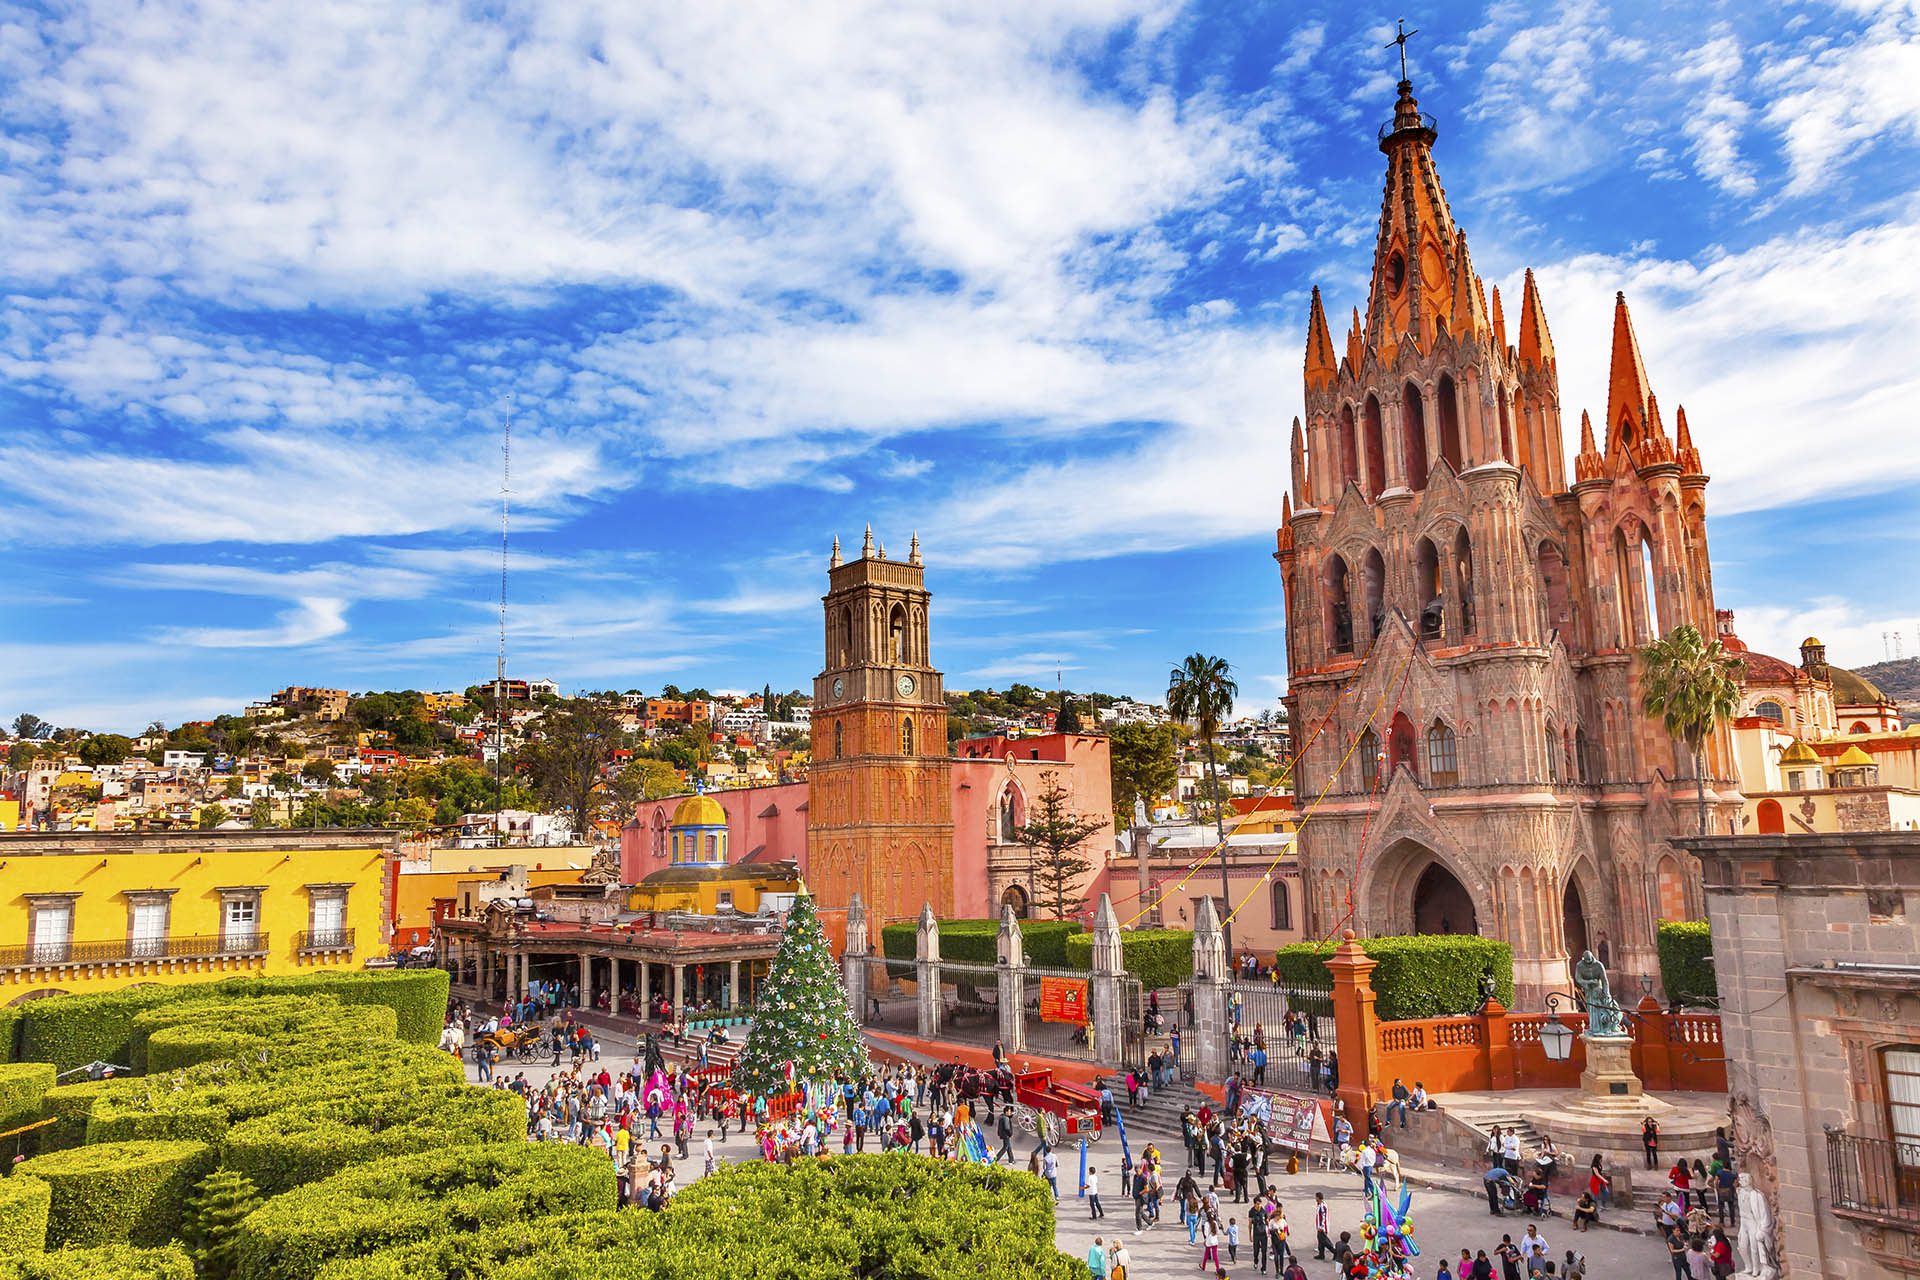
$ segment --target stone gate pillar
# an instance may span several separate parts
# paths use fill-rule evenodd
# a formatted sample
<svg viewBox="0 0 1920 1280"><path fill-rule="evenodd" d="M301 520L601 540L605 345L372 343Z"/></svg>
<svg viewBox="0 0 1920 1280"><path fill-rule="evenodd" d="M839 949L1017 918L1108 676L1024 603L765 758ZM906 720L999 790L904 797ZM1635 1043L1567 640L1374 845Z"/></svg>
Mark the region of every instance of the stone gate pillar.
<svg viewBox="0 0 1920 1280"><path fill-rule="evenodd" d="M917 923L916 945L917 1031L922 1039L933 1039L939 1036L941 1007L940 947L939 926L931 905L924 904Z"/></svg>
<svg viewBox="0 0 1920 1280"><path fill-rule="evenodd" d="M1223 1081L1228 1074L1229 1056L1226 999L1229 976L1222 930L1212 895L1201 898L1196 918L1193 947L1194 973L1192 984L1194 1019L1192 1031L1196 1081Z"/></svg>
<svg viewBox="0 0 1920 1280"><path fill-rule="evenodd" d="M868 928L866 912L861 895L857 891L851 897L846 916L846 940L842 958L843 981L849 1006L856 1023L863 1025L867 1022Z"/></svg>
<svg viewBox="0 0 1920 1280"><path fill-rule="evenodd" d="M1364 953L1352 930L1346 930L1341 944L1326 963L1333 977L1333 999L1338 1059L1338 1085L1336 1094L1357 1131L1364 1131L1364 1120L1376 1096L1375 1080L1379 1067L1375 997L1369 978L1377 963Z"/></svg>
<svg viewBox="0 0 1920 1280"><path fill-rule="evenodd" d="M1024 997L1027 965L1022 932L1011 904L1003 904L997 946L998 971L997 975L999 1039L1008 1056L1025 1051L1024 1022Z"/></svg>
<svg viewBox="0 0 1920 1280"><path fill-rule="evenodd" d="M1100 896L1094 919L1090 990L1090 1016L1094 1039L1094 1055L1099 1061L1124 1066L1124 1024L1127 1016L1124 999L1126 972L1120 928L1108 893Z"/></svg>

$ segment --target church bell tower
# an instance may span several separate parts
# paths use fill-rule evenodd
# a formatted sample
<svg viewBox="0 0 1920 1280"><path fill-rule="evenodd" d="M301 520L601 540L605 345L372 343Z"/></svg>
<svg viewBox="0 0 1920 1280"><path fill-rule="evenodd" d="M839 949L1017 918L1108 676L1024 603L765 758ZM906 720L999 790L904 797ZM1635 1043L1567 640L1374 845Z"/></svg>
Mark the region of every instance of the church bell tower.
<svg viewBox="0 0 1920 1280"><path fill-rule="evenodd" d="M929 598L917 535L905 561L888 559L868 528L859 558L844 561L836 538L829 566L829 590L824 599L825 663L814 681L808 823L808 884L821 908L845 909L856 891L862 896L875 940L883 923L916 918L923 904L931 902L937 915L951 915L954 901L953 829L943 676L930 665Z"/></svg>

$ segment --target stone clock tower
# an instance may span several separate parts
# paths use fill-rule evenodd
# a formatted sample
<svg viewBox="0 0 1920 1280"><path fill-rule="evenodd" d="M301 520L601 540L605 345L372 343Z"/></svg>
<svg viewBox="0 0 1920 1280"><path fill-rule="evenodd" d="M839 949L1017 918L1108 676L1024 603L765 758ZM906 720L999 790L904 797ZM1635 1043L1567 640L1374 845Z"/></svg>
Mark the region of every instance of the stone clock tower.
<svg viewBox="0 0 1920 1280"><path fill-rule="evenodd" d="M812 752L808 806L808 884L821 908L844 909L857 891L862 897L875 941L884 922L915 919L924 903L932 903L937 914L951 915L954 904L954 842L945 698L941 673L930 666L927 593L917 535L905 562L889 560L868 527L859 559L844 562L836 538L829 567L830 589L824 600L826 661L813 689Z"/></svg>

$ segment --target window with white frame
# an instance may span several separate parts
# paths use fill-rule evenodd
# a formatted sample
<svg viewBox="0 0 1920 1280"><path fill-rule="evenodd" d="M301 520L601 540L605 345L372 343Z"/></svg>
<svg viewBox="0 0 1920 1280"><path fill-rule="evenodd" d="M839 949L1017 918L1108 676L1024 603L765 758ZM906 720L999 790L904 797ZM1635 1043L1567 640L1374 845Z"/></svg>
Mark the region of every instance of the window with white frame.
<svg viewBox="0 0 1920 1280"><path fill-rule="evenodd" d="M164 892L129 893L129 954L136 959L165 956L170 916L170 895Z"/></svg>
<svg viewBox="0 0 1920 1280"><path fill-rule="evenodd" d="M35 963L64 963L70 959L73 937L73 900L69 897L30 898L31 921L30 960Z"/></svg>
<svg viewBox="0 0 1920 1280"><path fill-rule="evenodd" d="M320 948L340 947L346 945L346 894L341 890L317 890L312 893L309 941L310 946Z"/></svg>
<svg viewBox="0 0 1920 1280"><path fill-rule="evenodd" d="M222 949L226 951L250 951L256 948L259 932L259 892L255 890L222 890L221 937Z"/></svg>

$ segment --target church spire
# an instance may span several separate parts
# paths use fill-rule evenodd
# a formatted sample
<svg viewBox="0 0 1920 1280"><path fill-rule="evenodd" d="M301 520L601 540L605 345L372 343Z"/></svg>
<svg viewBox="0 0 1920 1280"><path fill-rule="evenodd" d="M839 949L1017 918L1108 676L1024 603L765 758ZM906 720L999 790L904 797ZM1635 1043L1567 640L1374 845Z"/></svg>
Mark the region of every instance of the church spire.
<svg viewBox="0 0 1920 1280"><path fill-rule="evenodd" d="M862 550L862 559L874 559L875 545L871 524L867 523L865 531Z"/></svg>
<svg viewBox="0 0 1920 1280"><path fill-rule="evenodd" d="M1705 475L1701 457L1692 439L1684 406L1679 406L1676 413L1676 458L1684 475L1701 476Z"/></svg>
<svg viewBox="0 0 1920 1280"><path fill-rule="evenodd" d="M1301 420L1297 416L1293 418L1291 440L1292 491L1302 497L1303 504L1309 502L1308 476Z"/></svg>
<svg viewBox="0 0 1920 1280"><path fill-rule="evenodd" d="M1350 327L1348 335L1346 356L1348 365L1351 370L1358 370L1364 357L1363 333L1358 307L1353 307L1351 314Z"/></svg>
<svg viewBox="0 0 1920 1280"><path fill-rule="evenodd" d="M1305 369L1306 386L1309 390L1332 385L1337 377L1337 361L1329 332L1319 287L1314 286L1311 299Z"/></svg>
<svg viewBox="0 0 1920 1280"><path fill-rule="evenodd" d="M1521 363L1541 368L1555 364L1555 354L1534 272L1529 268L1525 273L1518 353Z"/></svg>
<svg viewBox="0 0 1920 1280"><path fill-rule="evenodd" d="M1616 296L1609 383L1609 393L1605 424L1608 454L1621 446L1630 451L1646 432L1645 408L1650 389L1624 294L1620 292Z"/></svg>
<svg viewBox="0 0 1920 1280"><path fill-rule="evenodd" d="M1501 294L1497 284L1492 288L1492 302L1491 306L1492 324L1496 345L1503 352L1509 347Z"/></svg>
<svg viewBox="0 0 1920 1280"><path fill-rule="evenodd" d="M1597 447L1589 413L1583 409L1581 416L1581 430L1580 451L1576 458L1575 476L1577 482L1602 478L1604 471L1604 459Z"/></svg>
<svg viewBox="0 0 1920 1280"><path fill-rule="evenodd" d="M923 559L919 541L916 529L911 536L908 563L912 565L923 565Z"/></svg>
<svg viewBox="0 0 1920 1280"><path fill-rule="evenodd" d="M1455 286L1451 310L1452 331L1463 338L1476 339L1490 333L1490 325L1479 298L1479 277L1474 273L1464 231L1456 234L1454 270Z"/></svg>
<svg viewBox="0 0 1920 1280"><path fill-rule="evenodd" d="M1455 290L1446 262L1455 244L1456 229L1431 153L1438 132L1433 117L1420 111L1409 80L1399 82L1393 120L1381 128L1379 146L1388 160L1369 298L1366 339L1391 364L1393 350L1410 338L1422 351L1429 350L1432 339L1447 328L1445 321Z"/></svg>
<svg viewBox="0 0 1920 1280"><path fill-rule="evenodd" d="M843 562L840 542L836 534L833 539L829 568L840 568Z"/></svg>

